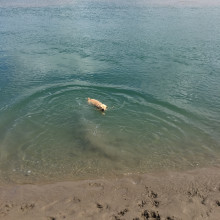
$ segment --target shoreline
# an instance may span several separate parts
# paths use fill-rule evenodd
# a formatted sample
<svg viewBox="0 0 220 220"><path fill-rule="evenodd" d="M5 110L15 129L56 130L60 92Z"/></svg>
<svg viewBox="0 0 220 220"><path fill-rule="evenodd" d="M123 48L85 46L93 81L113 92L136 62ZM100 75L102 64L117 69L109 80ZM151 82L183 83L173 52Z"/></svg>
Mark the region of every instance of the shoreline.
<svg viewBox="0 0 220 220"><path fill-rule="evenodd" d="M210 219L214 220L220 219L220 166L205 168L199 168L192 170L180 172L172 171L153 174L133 174L124 176L119 178L103 179L81 180L37 185L31 184L17 185L0 185L0 219L10 220L17 219L43 219L47 220L70 219L113 219L120 220L124 219L139 220L144 219L171 220Z"/></svg>

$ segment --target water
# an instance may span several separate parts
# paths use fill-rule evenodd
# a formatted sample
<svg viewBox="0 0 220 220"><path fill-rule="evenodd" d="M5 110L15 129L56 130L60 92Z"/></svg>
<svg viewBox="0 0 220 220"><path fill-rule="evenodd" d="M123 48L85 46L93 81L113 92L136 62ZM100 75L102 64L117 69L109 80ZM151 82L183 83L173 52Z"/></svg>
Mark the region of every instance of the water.
<svg viewBox="0 0 220 220"><path fill-rule="evenodd" d="M153 172L167 170L180 170L219 164L220 159L220 5L180 4L158 1L156 5L150 1L131 2L127 1L27 1L0 1L0 182L32 183L90 178L97 178L127 173ZM96 98L108 106L108 111L104 114L87 104L87 97Z"/></svg>

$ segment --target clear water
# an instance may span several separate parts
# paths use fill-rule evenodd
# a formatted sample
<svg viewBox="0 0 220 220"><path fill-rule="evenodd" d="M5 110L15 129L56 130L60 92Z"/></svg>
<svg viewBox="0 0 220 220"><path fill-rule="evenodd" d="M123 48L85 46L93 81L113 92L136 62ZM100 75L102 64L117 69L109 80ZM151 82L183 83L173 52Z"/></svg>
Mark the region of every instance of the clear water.
<svg viewBox="0 0 220 220"><path fill-rule="evenodd" d="M220 160L220 5L166 4L154 4L150 1L131 2L127 1L19 1L0 1L0 181L21 183L69 180L83 178L96 178L126 173L149 172L165 170L181 170L218 164ZM108 106L108 111L104 114L87 104L87 97L98 99Z"/></svg>

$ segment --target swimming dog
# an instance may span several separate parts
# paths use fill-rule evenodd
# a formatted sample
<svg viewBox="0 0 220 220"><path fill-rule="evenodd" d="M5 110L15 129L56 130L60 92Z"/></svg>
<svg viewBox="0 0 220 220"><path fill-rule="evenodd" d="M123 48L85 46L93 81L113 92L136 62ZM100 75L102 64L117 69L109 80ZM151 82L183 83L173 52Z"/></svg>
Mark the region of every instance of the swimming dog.
<svg viewBox="0 0 220 220"><path fill-rule="evenodd" d="M107 106L99 101L95 99L92 99L88 98L88 103L94 105L95 106L100 110L104 112L107 108Z"/></svg>

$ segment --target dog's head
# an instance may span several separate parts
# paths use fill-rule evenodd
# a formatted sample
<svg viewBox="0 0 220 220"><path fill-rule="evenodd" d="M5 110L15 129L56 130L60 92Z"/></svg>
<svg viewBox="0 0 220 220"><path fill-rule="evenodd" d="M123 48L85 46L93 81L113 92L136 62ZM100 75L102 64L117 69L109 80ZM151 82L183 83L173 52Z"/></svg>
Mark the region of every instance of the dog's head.
<svg viewBox="0 0 220 220"><path fill-rule="evenodd" d="M104 111L108 108L107 107L105 104L101 104L100 107L101 110Z"/></svg>

